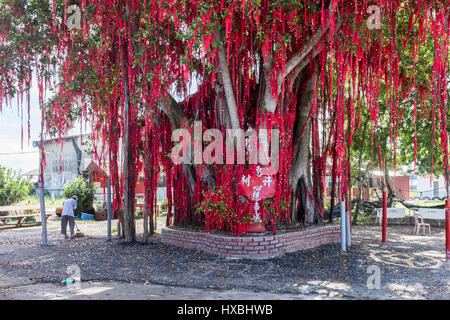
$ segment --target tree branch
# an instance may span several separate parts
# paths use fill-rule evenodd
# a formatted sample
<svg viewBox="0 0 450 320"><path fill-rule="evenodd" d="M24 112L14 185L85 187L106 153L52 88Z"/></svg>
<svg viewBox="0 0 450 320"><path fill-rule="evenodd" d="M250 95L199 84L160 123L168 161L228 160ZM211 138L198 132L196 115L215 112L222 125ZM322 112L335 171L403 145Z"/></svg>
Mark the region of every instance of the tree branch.
<svg viewBox="0 0 450 320"><path fill-rule="evenodd" d="M294 83L295 80L303 69L310 63L310 60L303 60L300 64L296 66L293 73L289 75L289 81L291 90L292 90ZM311 61L313 59L322 51L321 48L316 48L316 49L312 55L311 57Z"/></svg>
<svg viewBox="0 0 450 320"><path fill-rule="evenodd" d="M282 81L288 75L307 57L311 50L315 48L318 43L322 38L323 35L327 32L329 27L329 23L328 22L324 29L324 30L320 27L315 33L308 46L304 47L295 54L286 62L284 74L280 74L278 80L280 87Z"/></svg>
<svg viewBox="0 0 450 320"><path fill-rule="evenodd" d="M315 48L313 55L314 58L322 50L316 47L318 43L328 31L330 27L330 21L328 18L324 27L319 27L314 34L308 46L301 49L296 53L286 62L285 66L285 70L284 74L279 75L278 80L278 85L281 89L281 83L298 65L303 63L305 67L308 63L304 64L304 61L313 49ZM337 1L331 0L327 10L331 12L337 9ZM339 29L342 21L338 17L338 21L336 25L335 31Z"/></svg>
<svg viewBox="0 0 450 320"><path fill-rule="evenodd" d="M286 62L284 73L279 74L276 81L277 89L276 93L278 97L281 92L283 81L284 83L286 77L294 70L296 71L291 80L295 80L299 73L308 65L309 61L305 60L314 48L313 58L319 54L322 48L317 48L317 44L327 33L330 26L330 21L328 18L325 26L318 28L311 39L309 43L306 47L303 47ZM268 80L266 83L266 88L264 97L266 110L270 112L274 113L276 109L276 99L272 95L272 89ZM264 69L266 77L271 73L273 67L272 56L269 57L264 65ZM337 1L331 0L327 9L330 13L337 9ZM339 18L335 30L338 30L341 24L341 20Z"/></svg>
<svg viewBox="0 0 450 320"><path fill-rule="evenodd" d="M165 113L170 120L173 129L177 128L181 128L182 122L182 121L185 117L183 112L179 104L175 100L171 95L170 98L170 105L168 102L164 101L159 101L157 105L158 109L159 109L164 113Z"/></svg>
<svg viewBox="0 0 450 320"><path fill-rule="evenodd" d="M215 35L218 42L218 47L219 65L220 71L222 78L223 86L225 94L225 98L228 109L229 114L231 123L233 129L240 129L240 123L237 111L237 107L233 84L232 81L228 65L225 49L223 43L223 38L220 30L217 30Z"/></svg>

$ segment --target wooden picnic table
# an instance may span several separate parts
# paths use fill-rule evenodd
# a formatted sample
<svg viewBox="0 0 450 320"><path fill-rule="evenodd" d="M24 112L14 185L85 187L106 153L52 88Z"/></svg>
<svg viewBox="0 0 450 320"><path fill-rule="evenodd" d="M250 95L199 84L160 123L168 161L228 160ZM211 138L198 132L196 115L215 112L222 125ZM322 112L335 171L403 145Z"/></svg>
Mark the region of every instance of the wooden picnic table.
<svg viewBox="0 0 450 320"><path fill-rule="evenodd" d="M27 210L40 210L40 205L38 204L36 205L22 205L4 206L0 206L0 212L14 212L15 214L16 215L4 216L0 216L0 220L2 220L3 224L6 224L7 219L14 218L18 219L17 220L16 228L22 226L22 220L26 218L40 216L40 214L24 214L23 212ZM48 218L53 214L46 214L46 220L47 222Z"/></svg>

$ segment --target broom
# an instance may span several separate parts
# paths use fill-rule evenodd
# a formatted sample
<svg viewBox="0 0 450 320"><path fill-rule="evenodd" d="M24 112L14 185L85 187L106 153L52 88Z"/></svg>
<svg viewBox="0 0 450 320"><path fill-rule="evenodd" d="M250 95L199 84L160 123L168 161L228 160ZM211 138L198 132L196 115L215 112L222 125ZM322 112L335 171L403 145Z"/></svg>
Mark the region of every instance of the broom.
<svg viewBox="0 0 450 320"><path fill-rule="evenodd" d="M76 228L77 231L75 235L74 234L74 238L80 238L84 237L84 235L80 230L78 227L78 224L77 226L75 219L74 221Z"/></svg>

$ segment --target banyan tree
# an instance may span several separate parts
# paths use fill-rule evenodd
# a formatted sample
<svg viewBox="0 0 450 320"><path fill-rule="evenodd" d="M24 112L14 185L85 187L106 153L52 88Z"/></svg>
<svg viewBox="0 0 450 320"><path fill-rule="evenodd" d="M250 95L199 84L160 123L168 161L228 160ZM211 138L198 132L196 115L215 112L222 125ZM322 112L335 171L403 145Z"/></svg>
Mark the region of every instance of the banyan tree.
<svg viewBox="0 0 450 320"><path fill-rule="evenodd" d="M372 139L375 159L383 166L383 155L378 155L374 139L381 104L390 112L390 139L395 145L403 114L413 108L414 114L428 107L440 131L442 151L447 169L448 147L447 128L449 35L449 2L432 0L402 1L304 0L0 0L0 100L5 105L15 96L22 106L23 96L28 97L33 77L39 81L40 103L46 132L63 136L75 121L87 121L92 129L92 138L109 156L98 160L108 168L114 191L113 208L120 212L126 241L135 241L134 202L136 180L143 175L145 181L146 236L153 231L153 209L156 202L157 177L163 169L167 178L168 215L167 225L200 225L209 231L217 229L241 235L252 221L247 200L238 191L239 180L245 172L255 164L249 151L244 154L244 164L236 152L231 161L220 161L220 135L203 134L207 129L219 129L225 142L227 129L244 133L247 143L253 132L269 132L255 143L268 156L278 148L277 169L273 176L277 191L262 207L262 218L269 229L276 232L277 225L322 222L326 177L331 177L331 206L350 196L351 181L349 155L353 136L363 124L361 116L362 111L371 113L367 139ZM193 140L201 144L200 150L208 150L213 161L195 161L196 154L193 151L188 162L177 163L172 157L172 149L180 142L173 134L177 129L192 133ZM422 59L429 61L430 77L416 76ZM278 132L280 144L272 145L273 132ZM422 105L424 97L433 97L432 105ZM412 107L401 102L411 96L415 105ZM119 159L119 148L123 148L123 159ZM194 139L197 128L201 140ZM425 57L424 52L432 52L432 57ZM270 168L272 159L263 165Z"/></svg>

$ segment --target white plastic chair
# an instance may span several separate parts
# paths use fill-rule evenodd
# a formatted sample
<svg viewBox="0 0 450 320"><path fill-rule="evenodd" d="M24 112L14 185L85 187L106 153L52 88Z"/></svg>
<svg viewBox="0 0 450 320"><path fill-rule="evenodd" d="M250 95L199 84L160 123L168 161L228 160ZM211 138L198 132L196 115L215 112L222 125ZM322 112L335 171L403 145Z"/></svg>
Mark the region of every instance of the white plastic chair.
<svg viewBox="0 0 450 320"><path fill-rule="evenodd" d="M419 214L414 214L415 224L413 232L414 233L418 235L420 231L421 228L423 228L423 233L425 236L426 232L427 227L428 229L429 234L431 234L431 229L430 224L427 224L423 222L423 216Z"/></svg>

